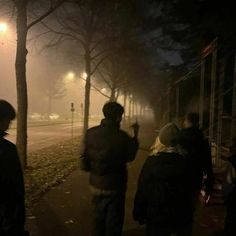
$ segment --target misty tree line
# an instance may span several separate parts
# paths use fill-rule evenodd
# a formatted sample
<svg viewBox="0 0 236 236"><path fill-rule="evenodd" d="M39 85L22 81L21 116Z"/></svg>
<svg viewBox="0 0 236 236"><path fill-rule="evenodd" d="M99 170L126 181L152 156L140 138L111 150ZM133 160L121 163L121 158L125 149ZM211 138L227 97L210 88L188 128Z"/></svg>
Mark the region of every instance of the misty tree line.
<svg viewBox="0 0 236 236"><path fill-rule="evenodd" d="M158 118L167 110L163 102L166 98L165 93L167 86L176 81L182 75L192 68L197 61L199 61L201 49L218 36L218 42L225 50L234 52L236 35L234 7L230 4L224 5L216 2L212 4L210 0L179 0L175 1L163 0L99 0L40 0L36 1L30 0L0 0L1 10L6 9L4 17L12 18L16 23L17 37L17 50L15 68L16 72L18 113L17 120L17 145L23 165L27 166L27 105L28 101L27 94L26 66L27 50L27 35L33 33L38 40L44 39L46 49L68 48L69 56L65 53L67 60L70 56L76 64L83 59L83 70L87 75L85 88L84 109L84 131L88 127L90 92L93 80L110 91L109 100L115 100L122 94L126 102L130 96L142 103L149 102ZM188 87L189 95L193 92Z"/></svg>
<svg viewBox="0 0 236 236"><path fill-rule="evenodd" d="M49 34L53 35L53 40L47 43L47 47L54 47L66 42L70 43L72 41L76 48L75 53L82 50L84 57L84 71L86 75L84 106L84 131L88 128L90 99L91 81L95 73L100 83L104 84L110 91L109 99L112 101L118 100L119 94L123 93L125 97L131 95L135 96L138 87L142 88L138 82L141 81L143 76L147 76L150 72L146 62L147 58L139 41L137 32L139 17L134 9L135 2L100 0L102 1L90 0L53 0L49 1L43 0L39 1L23 0L0 1L10 14L8 15L16 21L17 41L17 50L16 54L15 67L17 90L17 145L20 158L24 167L27 167L27 123L28 97L26 73L27 63L27 36L32 28L40 27L41 32L39 36Z"/></svg>

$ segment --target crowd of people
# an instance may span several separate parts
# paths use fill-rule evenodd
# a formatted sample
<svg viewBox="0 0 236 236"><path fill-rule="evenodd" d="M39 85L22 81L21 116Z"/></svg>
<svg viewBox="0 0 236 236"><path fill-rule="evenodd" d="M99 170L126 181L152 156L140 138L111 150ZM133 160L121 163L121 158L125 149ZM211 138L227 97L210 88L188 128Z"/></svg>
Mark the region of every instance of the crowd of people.
<svg viewBox="0 0 236 236"><path fill-rule="evenodd" d="M211 147L198 126L199 118L197 113L187 113L181 130L175 123L169 123L160 129L157 137L143 166L137 182L137 189L134 201L133 218L140 224L146 226L146 236L191 236L195 210L200 196L203 203L207 204L213 191L214 178L211 155ZM124 108L116 102L107 102L103 108L104 118L98 126L88 129L86 133L81 147L80 164L81 169L90 173L89 181L92 198L93 213L92 236L121 236L125 212L125 198L128 177L126 164L135 160L139 145L138 137L140 125L136 123L131 126L133 130L132 137L120 128ZM24 196L24 187L23 174L15 145L8 141L4 137L11 121L15 118L16 114L11 104L4 100L0 100L0 186L1 190L0 199L0 236L24 236L29 234L24 228L25 217ZM235 152L228 159L231 178L225 199L226 204L225 235L230 236L236 235L236 196L235 177L236 159Z"/></svg>

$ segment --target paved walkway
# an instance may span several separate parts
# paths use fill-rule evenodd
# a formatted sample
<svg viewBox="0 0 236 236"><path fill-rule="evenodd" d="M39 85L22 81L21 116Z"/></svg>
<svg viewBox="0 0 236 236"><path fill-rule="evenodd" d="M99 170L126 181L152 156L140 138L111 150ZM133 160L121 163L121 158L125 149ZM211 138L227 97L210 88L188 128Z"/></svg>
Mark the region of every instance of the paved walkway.
<svg viewBox="0 0 236 236"><path fill-rule="evenodd" d="M52 189L46 194L44 196L32 210L32 215L27 218L27 226L33 236L78 236L90 236L91 216L91 196L88 189L88 174L77 170L70 175L62 184ZM139 236L144 235L144 229L132 220L132 212L134 195L136 190L137 179L144 161L148 154L145 150L153 141L155 136L154 127L147 126L141 128L141 148L135 161L128 166L129 172L129 178L127 195L126 200L126 212L124 228L124 235L129 236ZM219 230L222 224L223 212L224 214L222 205L213 204L213 206L205 207L198 206L198 209L196 223L194 227L194 236L204 236L211 235L214 231Z"/></svg>

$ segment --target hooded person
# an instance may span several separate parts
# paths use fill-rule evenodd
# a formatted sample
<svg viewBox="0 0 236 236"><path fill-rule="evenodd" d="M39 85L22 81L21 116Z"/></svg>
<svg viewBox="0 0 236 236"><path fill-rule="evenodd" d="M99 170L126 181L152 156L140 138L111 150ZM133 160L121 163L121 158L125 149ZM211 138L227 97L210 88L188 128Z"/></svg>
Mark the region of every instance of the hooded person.
<svg viewBox="0 0 236 236"><path fill-rule="evenodd" d="M135 196L133 214L134 220L138 221L141 224L146 224L146 232L148 236L155 236L153 235L164 236L170 235L173 233L176 235L191 235L193 213L192 204L192 194L188 168L188 161L183 156L178 153L177 147L177 143L179 131L178 127L173 123L169 123L160 130L159 135L152 147L151 153L144 164L138 180L138 188Z"/></svg>
<svg viewBox="0 0 236 236"><path fill-rule="evenodd" d="M15 145L9 141L5 139L6 133L12 120L15 118L16 114L14 109L11 104L4 100L0 99L0 187L1 191L0 198L0 236L24 236L28 235L28 232L24 230L25 218L25 209L24 200L25 194L23 174L17 150Z"/></svg>

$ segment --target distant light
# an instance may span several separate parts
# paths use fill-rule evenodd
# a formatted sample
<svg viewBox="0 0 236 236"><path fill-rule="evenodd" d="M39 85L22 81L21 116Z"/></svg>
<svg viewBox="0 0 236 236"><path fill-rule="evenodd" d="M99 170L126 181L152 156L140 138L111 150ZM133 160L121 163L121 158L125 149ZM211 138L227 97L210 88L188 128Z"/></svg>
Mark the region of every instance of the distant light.
<svg viewBox="0 0 236 236"><path fill-rule="evenodd" d="M102 88L101 91L102 93L106 93L107 91L107 89L106 88Z"/></svg>
<svg viewBox="0 0 236 236"><path fill-rule="evenodd" d="M81 75L82 78L86 80L87 78L87 73L85 72L84 71Z"/></svg>
<svg viewBox="0 0 236 236"><path fill-rule="evenodd" d="M76 76L74 72L70 71L71 72L66 73L64 77L64 82L67 83L74 82L75 80L75 78Z"/></svg>
<svg viewBox="0 0 236 236"><path fill-rule="evenodd" d="M7 30L7 24L3 22L0 22L0 33L5 33Z"/></svg>
<svg viewBox="0 0 236 236"><path fill-rule="evenodd" d="M69 79L74 79L75 77L75 73L73 72L68 72L67 77Z"/></svg>

